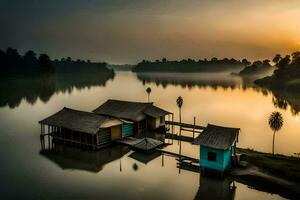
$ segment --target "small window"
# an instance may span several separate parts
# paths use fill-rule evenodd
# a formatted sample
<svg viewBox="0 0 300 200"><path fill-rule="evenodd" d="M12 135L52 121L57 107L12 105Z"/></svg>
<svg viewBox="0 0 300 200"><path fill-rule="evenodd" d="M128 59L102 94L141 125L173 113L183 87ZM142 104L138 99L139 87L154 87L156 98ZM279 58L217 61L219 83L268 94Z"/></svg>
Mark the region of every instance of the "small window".
<svg viewBox="0 0 300 200"><path fill-rule="evenodd" d="M208 160L211 161L216 161L216 153L214 152L208 152Z"/></svg>

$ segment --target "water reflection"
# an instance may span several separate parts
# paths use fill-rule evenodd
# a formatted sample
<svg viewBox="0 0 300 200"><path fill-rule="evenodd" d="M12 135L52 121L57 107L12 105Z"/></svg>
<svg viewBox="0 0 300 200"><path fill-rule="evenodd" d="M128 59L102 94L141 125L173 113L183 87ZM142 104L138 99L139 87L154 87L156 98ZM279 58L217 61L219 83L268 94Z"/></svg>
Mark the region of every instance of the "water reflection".
<svg viewBox="0 0 300 200"><path fill-rule="evenodd" d="M113 80L115 75L112 71L106 72L63 73L59 73L50 76L30 77L20 77L0 79L0 107L8 106L11 108L17 108L23 99L24 100L33 106L39 98L43 102L48 102L52 95L59 92L66 93L70 93L75 89L80 89L89 88L93 86L98 86L105 87L108 80ZM181 86L183 88L193 89L194 88L210 88L214 90L222 89L225 90L231 90L240 89L244 90L251 89L261 93L266 96L271 92L273 96L273 104L278 108L286 110L290 107L291 113L296 116L300 110L300 93L296 91L294 92L290 92L279 90L269 90L255 86L253 83L254 78L242 78L238 76L229 75L228 73L139 73L136 78L144 84L154 83L158 86L165 88L169 85Z"/></svg>
<svg viewBox="0 0 300 200"><path fill-rule="evenodd" d="M229 178L222 178L201 176L200 179L200 184L199 189L194 199L196 200L205 199L211 199L230 200L235 199L235 195L236 189L235 181Z"/></svg>
<svg viewBox="0 0 300 200"><path fill-rule="evenodd" d="M84 73L58 73L54 75L47 75L36 77L26 77L4 78L0 79L0 107L8 106L12 108L18 107L23 99L32 105L39 99L44 102L48 102L52 95L58 92L67 93L71 93L75 87L77 89L89 88L92 86L105 86L107 81L114 78L114 73L111 71L107 72L95 73L92 72Z"/></svg>
<svg viewBox="0 0 300 200"><path fill-rule="evenodd" d="M150 154L146 154L138 152L134 152L132 153L127 157L129 157L137 161L146 165L151 161L159 157L160 157L161 153L157 152L152 153Z"/></svg>
<svg viewBox="0 0 300 200"><path fill-rule="evenodd" d="M280 108L286 110L288 109L288 105L290 106L290 110L291 112L294 116L299 114L300 110L300 91L290 92L282 90L272 90L273 98L273 104L278 108Z"/></svg>
<svg viewBox="0 0 300 200"><path fill-rule="evenodd" d="M45 150L40 151L40 156L46 158L51 162L55 163L60 168L56 168L65 171L72 171L73 177L78 176L78 170L82 170L87 172L96 173L88 178L92 181L94 177L99 181L96 188L101 190L101 187L111 181L120 180L115 185L115 191L118 192L117 188L127 187L128 185L132 185L138 189L139 184L147 182L152 187L156 187L157 193L147 193L146 199L170 199L166 196L172 196L172 199L182 199L183 196L189 199L222 199L226 200L233 199L240 199L236 197L236 190L243 197L268 197L264 191L272 193L277 191L263 188L247 187L247 183L236 182L232 179L228 177L200 176L199 171L195 171L185 170L179 174L178 169L178 157L157 152L149 154L131 151L127 146L115 145L96 151L86 151L78 148L57 144L55 149ZM124 193L123 196L124 199L140 199L130 194ZM169 186L163 183L168 182L176 185L176 191ZM106 192L113 196L111 191ZM96 174L102 175L100 179ZM182 182L187 183L182 186ZM277 194L275 199L278 199ZM261 194L257 192L262 191ZM85 174L79 174L82 176ZM160 180L159 182L154 180ZM176 194L180 196L174 196Z"/></svg>
<svg viewBox="0 0 300 200"><path fill-rule="evenodd" d="M186 88L191 89L195 87L202 88L210 87L211 88L216 89L220 87L224 89L234 89L241 86L242 81L240 77L236 76L230 76L224 73L138 73L137 78L145 84L148 83L154 83L158 86L161 85L164 89L169 85L181 86L182 88Z"/></svg>
<svg viewBox="0 0 300 200"><path fill-rule="evenodd" d="M93 151L84 151L80 149L72 147L57 144L55 149L41 150L40 154L58 165L61 169L66 170L83 170L96 173L100 172L106 164L119 159L130 151L129 147L123 146L114 146L109 148L105 148L98 151L97 152ZM120 164L120 171L121 169L121 162Z"/></svg>
<svg viewBox="0 0 300 200"><path fill-rule="evenodd" d="M281 90L270 90L256 86L252 82L258 78L256 76L248 77L242 77L231 75L227 73L137 73L137 78L144 84L154 83L158 86L165 88L169 85L180 86L184 88L192 89L196 87L201 88L210 88L214 90L222 89L225 90L229 90L240 89L244 90L251 89L261 93L265 96L272 92L273 98L273 104L278 108L286 110L290 106L293 115L297 115L300 110L300 95L299 91L289 92Z"/></svg>

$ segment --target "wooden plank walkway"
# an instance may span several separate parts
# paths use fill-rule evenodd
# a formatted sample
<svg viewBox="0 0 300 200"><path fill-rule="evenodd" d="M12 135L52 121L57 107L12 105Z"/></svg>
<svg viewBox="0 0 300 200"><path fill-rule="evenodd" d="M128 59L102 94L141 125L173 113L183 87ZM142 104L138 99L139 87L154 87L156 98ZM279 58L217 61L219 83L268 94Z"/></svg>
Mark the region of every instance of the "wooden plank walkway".
<svg viewBox="0 0 300 200"><path fill-rule="evenodd" d="M181 155L177 153L171 152L158 148L156 148L156 150L162 153L168 154L179 158L182 160L180 161L191 161L193 163L199 163L199 159L193 158L185 155Z"/></svg>
<svg viewBox="0 0 300 200"><path fill-rule="evenodd" d="M182 136L184 135L180 136L175 134L170 133L166 133L165 136L166 139L171 139L183 141L188 142L193 142L194 140L194 138L189 136Z"/></svg>
<svg viewBox="0 0 300 200"><path fill-rule="evenodd" d="M183 170L189 171L197 173L200 173L200 166L198 165L193 164L189 162L186 162L182 161L184 162L180 162L177 164L177 168L179 168Z"/></svg>
<svg viewBox="0 0 300 200"><path fill-rule="evenodd" d="M181 126L183 128L188 128L193 129L193 128L202 130L206 128L206 127L198 125L191 124L185 123L182 122L182 123L174 121L175 122L171 121L165 121L166 124L169 125Z"/></svg>

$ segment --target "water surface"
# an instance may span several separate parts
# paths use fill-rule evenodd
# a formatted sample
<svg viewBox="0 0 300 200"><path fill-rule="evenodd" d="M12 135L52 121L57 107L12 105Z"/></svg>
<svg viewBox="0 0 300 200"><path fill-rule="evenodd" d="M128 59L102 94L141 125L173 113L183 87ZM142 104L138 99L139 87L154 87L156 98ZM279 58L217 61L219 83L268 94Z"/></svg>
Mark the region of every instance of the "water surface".
<svg viewBox="0 0 300 200"><path fill-rule="evenodd" d="M192 123L194 115L198 124L204 125L211 123L227 126L240 127L242 130L239 141L238 146L267 152L271 152L272 138L272 132L269 128L267 122L269 114L274 110L278 110L283 113L284 125L276 136L276 152L289 155L300 151L300 139L297 131L300 123L297 113L290 101L282 100L275 97L272 92L256 88L237 77L230 77L226 74L220 74L214 77L208 74L185 74L178 77L174 74L138 76L129 72L119 72L113 77L99 80L90 77L93 81L89 81L88 76L84 80L75 82L80 76L61 79L57 78L47 81L24 79L13 79L8 82L1 82L0 135L0 154L2 162L0 169L1 183L1 193L4 198L21 197L26 199L57 198L80 198L141 199L193 199L214 194L208 190L201 189L200 185L211 186L227 184L229 189L234 183L227 180L214 182L210 180L201 179L198 173L183 170L179 173L176 158L158 155L153 157L140 160L140 156L134 154L131 150L124 147L114 146L97 153L65 148L62 152L54 154L41 152L39 137L39 120L65 107L89 111L95 108L110 98L134 101L147 101L146 87L152 87L152 92L150 98L156 105L175 113L176 121L178 111L175 101L180 94L184 99L183 114L183 121ZM235 199L281 199L282 197L253 189L235 181L235 188L234 193ZM199 147L183 143L183 154L195 157L199 156ZM167 150L178 152L179 143L175 142ZM284 106L275 101L284 101Z"/></svg>

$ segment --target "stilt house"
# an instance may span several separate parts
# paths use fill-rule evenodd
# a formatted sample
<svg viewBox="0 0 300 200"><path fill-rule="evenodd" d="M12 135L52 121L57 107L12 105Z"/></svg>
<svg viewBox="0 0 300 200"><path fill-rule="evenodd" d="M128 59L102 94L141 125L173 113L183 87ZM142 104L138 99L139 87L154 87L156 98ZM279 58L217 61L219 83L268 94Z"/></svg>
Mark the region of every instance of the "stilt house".
<svg viewBox="0 0 300 200"><path fill-rule="evenodd" d="M209 169L218 171L222 173L230 166L232 157L234 155L236 155L236 144L238 141L238 137L240 129L238 128L233 128L225 127L209 124L198 137L194 140L193 144L196 144L200 145L200 166L201 170Z"/></svg>
<svg viewBox="0 0 300 200"><path fill-rule="evenodd" d="M123 120L124 122L122 126L122 136L129 136L135 133L139 133L143 132L147 129L153 130L157 130L157 129L165 131L165 116L173 114L158 107L153 105L153 103L131 102L127 101L113 100L109 100L94 110L93 112L101 116L108 116Z"/></svg>
<svg viewBox="0 0 300 200"><path fill-rule="evenodd" d="M52 115L40 121L41 127L41 138L44 138L45 136L52 137L52 142L63 143L71 144L75 146L81 146L90 147L94 149L97 149L108 144L112 141L121 138L121 128L123 123L124 122L118 119L106 116L102 116L89 112L80 111L67 108L63 108L63 109Z"/></svg>

